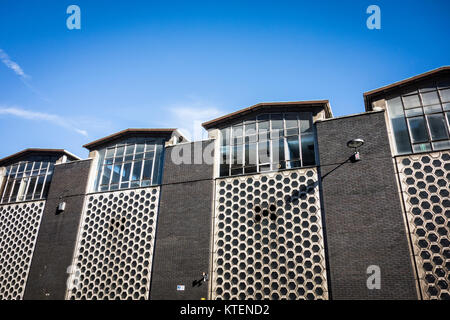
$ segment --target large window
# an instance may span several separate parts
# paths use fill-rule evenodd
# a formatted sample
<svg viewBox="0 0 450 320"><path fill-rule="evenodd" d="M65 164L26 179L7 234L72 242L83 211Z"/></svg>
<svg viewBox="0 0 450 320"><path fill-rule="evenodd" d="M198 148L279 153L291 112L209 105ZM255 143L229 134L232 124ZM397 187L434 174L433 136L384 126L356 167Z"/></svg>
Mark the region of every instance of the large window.
<svg viewBox="0 0 450 320"><path fill-rule="evenodd" d="M100 164L96 187L96 191L103 191L123 189L140 187L144 187L160 183L162 161L163 139L156 139L133 138L108 147L99 151L100 153Z"/></svg>
<svg viewBox="0 0 450 320"><path fill-rule="evenodd" d="M450 82L442 83L432 83L408 90L402 96L396 97L387 101L390 120L394 135L397 154L403 154L445 149L450 148Z"/></svg>
<svg viewBox="0 0 450 320"><path fill-rule="evenodd" d="M301 167L315 164L315 153L314 149L315 137L312 125L312 114L307 112L298 113L281 113L260 115L256 118L246 120L221 130L221 151L220 176L227 176Z"/></svg>
<svg viewBox="0 0 450 320"><path fill-rule="evenodd" d="M58 157L47 157L37 156L31 158L27 161L21 161L7 167L6 169L6 173L1 193L1 203L17 202L22 201L42 199L47 196L53 172L54 164Z"/></svg>

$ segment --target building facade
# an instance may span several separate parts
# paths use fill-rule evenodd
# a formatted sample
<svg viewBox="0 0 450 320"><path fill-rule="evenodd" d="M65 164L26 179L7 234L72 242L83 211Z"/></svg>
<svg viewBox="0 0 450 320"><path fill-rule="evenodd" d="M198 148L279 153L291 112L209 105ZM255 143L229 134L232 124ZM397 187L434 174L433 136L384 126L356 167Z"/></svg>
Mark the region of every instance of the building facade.
<svg viewBox="0 0 450 320"><path fill-rule="evenodd" d="M128 129L87 144L89 158L81 159L64 150L28 149L0 160L0 299L192 299L291 299L450 299L450 239L450 67L443 67L363 94L366 112L334 118L328 100L291 102L261 103L204 123L209 139L189 142L177 129Z"/></svg>

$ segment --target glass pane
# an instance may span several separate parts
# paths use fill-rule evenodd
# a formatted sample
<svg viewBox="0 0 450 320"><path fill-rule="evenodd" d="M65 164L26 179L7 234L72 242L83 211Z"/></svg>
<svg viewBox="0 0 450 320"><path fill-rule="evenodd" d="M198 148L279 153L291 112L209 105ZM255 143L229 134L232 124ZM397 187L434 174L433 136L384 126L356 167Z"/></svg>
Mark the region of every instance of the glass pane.
<svg viewBox="0 0 450 320"><path fill-rule="evenodd" d="M450 100L450 89L446 89L444 90L440 90L440 95L443 103L444 102L449 102Z"/></svg>
<svg viewBox="0 0 450 320"><path fill-rule="evenodd" d="M446 140L446 141L433 142L432 145L434 150L441 150L450 148L450 141Z"/></svg>
<svg viewBox="0 0 450 320"><path fill-rule="evenodd" d="M270 163L270 150L269 141L265 141L263 142L259 142L258 145L258 152L259 162L260 164L265 163Z"/></svg>
<svg viewBox="0 0 450 320"><path fill-rule="evenodd" d="M118 147L116 153L116 157L123 156L124 152L124 147L122 146L120 147Z"/></svg>
<svg viewBox="0 0 450 320"><path fill-rule="evenodd" d="M441 105L439 104L437 105L428 106L424 107L424 110L425 114L435 113L438 112L442 112Z"/></svg>
<svg viewBox="0 0 450 320"><path fill-rule="evenodd" d="M426 92L436 90L436 84L432 81L422 84L420 88L419 87L419 92Z"/></svg>
<svg viewBox="0 0 450 320"><path fill-rule="evenodd" d="M116 165L118 164L114 165L113 169L113 173L111 183L117 183L119 182L121 166L120 164Z"/></svg>
<svg viewBox="0 0 450 320"><path fill-rule="evenodd" d="M5 190L4 188L3 198L3 202L7 202L9 198L12 188L14 180L9 180L6 185Z"/></svg>
<svg viewBox="0 0 450 320"><path fill-rule="evenodd" d="M126 163L123 165L122 174L122 182L125 182L130 180L131 172L131 163Z"/></svg>
<svg viewBox="0 0 450 320"><path fill-rule="evenodd" d="M257 172L257 168L256 166L253 166L249 167L244 167L244 173L247 174L255 173Z"/></svg>
<svg viewBox="0 0 450 320"><path fill-rule="evenodd" d="M409 136L407 129L406 122L404 116L402 103L399 97L392 99L387 101L388 107L388 111L395 140L397 153L400 154L411 153L411 148Z"/></svg>
<svg viewBox="0 0 450 320"><path fill-rule="evenodd" d="M418 152L431 151L431 147L429 143L423 143L425 144L421 144L413 145L413 150L414 152Z"/></svg>
<svg viewBox="0 0 450 320"><path fill-rule="evenodd" d="M33 198L33 194L36 183L37 178L36 177L32 177L29 184L26 199L28 200Z"/></svg>
<svg viewBox="0 0 450 320"><path fill-rule="evenodd" d="M37 181L35 193L35 199L40 198L40 197L42 190L44 184L45 176L42 175L41 177L40 175Z"/></svg>
<svg viewBox="0 0 450 320"><path fill-rule="evenodd" d="M232 143L235 144L242 144L243 142L243 127L242 125L232 126Z"/></svg>
<svg viewBox="0 0 450 320"><path fill-rule="evenodd" d="M245 144L245 166L251 165L252 166L256 166L256 156L257 152L256 143Z"/></svg>
<svg viewBox="0 0 450 320"><path fill-rule="evenodd" d="M450 103L445 103L447 104L443 104L443 110L448 111L450 111Z"/></svg>
<svg viewBox="0 0 450 320"><path fill-rule="evenodd" d="M136 153L134 157L135 160L142 159L143 159L144 155L143 153Z"/></svg>
<svg viewBox="0 0 450 320"><path fill-rule="evenodd" d="M146 144L140 143L136 145L136 149L135 153L140 153L144 152L145 146L145 145Z"/></svg>
<svg viewBox="0 0 450 320"><path fill-rule="evenodd" d="M226 176L230 175L229 174L229 165L227 164L221 164L220 167L220 175L221 177Z"/></svg>
<svg viewBox="0 0 450 320"><path fill-rule="evenodd" d="M440 103L440 101L436 91L432 91L434 92L423 93L421 94L422 96L422 101L424 106L427 105L436 104Z"/></svg>
<svg viewBox="0 0 450 320"><path fill-rule="evenodd" d="M242 167L240 168L235 168L231 169L230 174L233 175L238 175L243 173L243 169Z"/></svg>
<svg viewBox="0 0 450 320"><path fill-rule="evenodd" d="M284 140L282 137L281 139L275 140L272 141L272 154L273 156L272 163L278 163L285 160L285 155Z"/></svg>
<svg viewBox="0 0 450 320"><path fill-rule="evenodd" d="M315 163L315 158L314 139L314 135L312 134L304 134L301 136L302 156L303 166L314 165Z"/></svg>
<svg viewBox="0 0 450 320"><path fill-rule="evenodd" d="M297 128L298 126L297 115L294 113L289 113L285 114L285 120L286 128Z"/></svg>
<svg viewBox="0 0 450 320"><path fill-rule="evenodd" d="M418 95L412 95L410 96L404 96L403 99L405 109L415 108L416 107L421 106L420 100Z"/></svg>
<svg viewBox="0 0 450 320"><path fill-rule="evenodd" d="M114 154L115 149L113 148L109 149L107 149L106 154L105 158L106 157L107 158L111 158L115 155Z"/></svg>
<svg viewBox="0 0 450 320"><path fill-rule="evenodd" d="M299 141L299 140L298 136L287 137L288 153L288 159L291 160L295 160L300 158Z"/></svg>
<svg viewBox="0 0 450 320"><path fill-rule="evenodd" d="M271 117L272 130L278 130L283 129L283 119L281 114L272 114Z"/></svg>
<svg viewBox="0 0 450 320"><path fill-rule="evenodd" d="M47 197L50 186L50 182L51 182L52 175L47 175L46 178L44 185L42 196L44 198L46 198Z"/></svg>
<svg viewBox="0 0 450 320"><path fill-rule="evenodd" d="M23 172L25 168L26 164L27 163L22 163L19 165L18 172Z"/></svg>
<svg viewBox="0 0 450 320"><path fill-rule="evenodd" d="M430 129L431 136L432 140L438 140L447 139L448 137L448 132L443 114L434 114L432 115L428 115L427 118Z"/></svg>
<svg viewBox="0 0 450 320"><path fill-rule="evenodd" d="M135 145L128 145L126 148L126 155L130 155L134 153L134 151Z"/></svg>
<svg viewBox="0 0 450 320"><path fill-rule="evenodd" d="M420 142L424 142L429 140L428 136L424 117L418 117L414 118L410 118L408 119L409 129L410 127L411 138L413 143Z"/></svg>
<svg viewBox="0 0 450 320"><path fill-rule="evenodd" d="M108 165L104 167L101 181L101 185L104 185L109 184L110 177L112 169L112 166L110 165Z"/></svg>
<svg viewBox="0 0 450 320"><path fill-rule="evenodd" d="M231 144L230 143L230 130L229 128L225 128L225 129L220 130L221 134L221 144L222 146Z"/></svg>
<svg viewBox="0 0 450 320"><path fill-rule="evenodd" d="M14 184L11 196L11 200L9 201L14 201L16 200L20 185L20 180L16 180Z"/></svg>
<svg viewBox="0 0 450 320"><path fill-rule="evenodd" d="M220 148L221 152L221 164L230 164L230 158L229 160L230 147L228 146L223 146Z"/></svg>
<svg viewBox="0 0 450 320"><path fill-rule="evenodd" d="M241 166L243 163L243 145L235 145L234 147L233 145L232 160L232 166Z"/></svg>
<svg viewBox="0 0 450 320"><path fill-rule="evenodd" d="M300 131L301 133L312 132L311 119L311 114L309 113L302 113L304 112L300 113Z"/></svg>
<svg viewBox="0 0 450 320"><path fill-rule="evenodd" d="M137 161L139 162L134 162L133 169L132 179L133 181L140 180L141 175L142 163L141 161Z"/></svg>
<svg viewBox="0 0 450 320"><path fill-rule="evenodd" d="M256 130L256 123L254 122L250 123L246 123L245 126L245 134L246 136L253 135L257 133Z"/></svg>
<svg viewBox="0 0 450 320"><path fill-rule="evenodd" d="M143 178L145 181L145 179L149 180L151 177L153 162L152 160L147 160L145 161L144 162Z"/></svg>
<svg viewBox="0 0 450 320"><path fill-rule="evenodd" d="M409 109L405 110L405 113L407 117L409 117L423 115L423 110L420 106L420 108Z"/></svg>

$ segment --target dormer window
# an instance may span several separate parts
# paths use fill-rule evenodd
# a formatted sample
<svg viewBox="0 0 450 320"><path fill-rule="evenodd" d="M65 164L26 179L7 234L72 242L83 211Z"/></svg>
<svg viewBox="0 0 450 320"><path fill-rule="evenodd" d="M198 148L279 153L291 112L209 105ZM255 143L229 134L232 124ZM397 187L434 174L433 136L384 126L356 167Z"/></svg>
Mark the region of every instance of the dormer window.
<svg viewBox="0 0 450 320"><path fill-rule="evenodd" d="M144 187L160 183L161 173L163 143L163 139L150 139L140 138L131 138L124 141L118 142L100 150L100 163L96 191L105 191L131 188Z"/></svg>
<svg viewBox="0 0 450 320"><path fill-rule="evenodd" d="M312 112L290 112L288 113L271 113L263 114L237 122L220 130L220 176L231 176L236 175L295 168L305 166L315 165L315 137L312 125Z"/></svg>

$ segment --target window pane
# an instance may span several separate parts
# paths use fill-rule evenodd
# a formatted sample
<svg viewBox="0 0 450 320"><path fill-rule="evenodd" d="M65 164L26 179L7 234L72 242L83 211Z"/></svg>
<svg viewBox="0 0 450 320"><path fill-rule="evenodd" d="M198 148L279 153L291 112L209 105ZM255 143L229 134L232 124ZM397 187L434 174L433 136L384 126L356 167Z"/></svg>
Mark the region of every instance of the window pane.
<svg viewBox="0 0 450 320"><path fill-rule="evenodd" d="M136 149L135 153L140 153L144 152L145 146L145 145L146 144L140 143L136 145Z"/></svg>
<svg viewBox="0 0 450 320"><path fill-rule="evenodd" d="M245 134L246 136L253 135L257 133L256 130L256 123L254 122L250 122L252 123L246 123L245 126Z"/></svg>
<svg viewBox="0 0 450 320"><path fill-rule="evenodd" d="M243 127L242 125L232 126L232 143L235 144L242 144L243 142Z"/></svg>
<svg viewBox="0 0 450 320"><path fill-rule="evenodd" d="M404 96L403 99L405 109L408 109L416 107L421 106L420 100L418 95L412 95L410 96Z"/></svg>
<svg viewBox="0 0 450 320"><path fill-rule="evenodd" d="M126 163L123 165L122 174L122 182L126 182L130 180L131 168L131 163Z"/></svg>
<svg viewBox="0 0 450 320"><path fill-rule="evenodd" d="M419 144L413 145L413 150L414 152L418 152L431 151L431 147L429 143L422 143L424 144Z"/></svg>
<svg viewBox="0 0 450 320"><path fill-rule="evenodd" d="M232 156L232 166L242 166L243 162L243 145L235 145L234 147L233 145Z"/></svg>
<svg viewBox="0 0 450 320"><path fill-rule="evenodd" d="M33 198L33 194L36 183L37 178L36 177L32 177L29 184L27 193L26 198L28 200Z"/></svg>
<svg viewBox="0 0 450 320"><path fill-rule="evenodd" d="M117 183L119 182L121 166L120 164L115 164L113 168L113 174L112 178L111 183Z"/></svg>
<svg viewBox="0 0 450 320"><path fill-rule="evenodd" d="M40 197L44 183L45 177L44 175L40 175L37 181L36 187L34 199L35 197L35 199L40 198Z"/></svg>
<svg viewBox="0 0 450 320"><path fill-rule="evenodd" d="M409 118L408 121L409 126L411 134L411 138L413 143L420 142L424 142L429 140L428 136L424 117L418 117L414 118Z"/></svg>
<svg viewBox="0 0 450 320"><path fill-rule="evenodd" d="M407 117L411 117L416 116L423 115L423 111L422 107L418 108L410 109L405 110L405 114Z"/></svg>
<svg viewBox="0 0 450 320"><path fill-rule="evenodd" d="M294 136L286 138L287 140L288 150L289 160L295 160L300 158L299 141L299 140L298 136Z"/></svg>
<svg viewBox="0 0 450 320"><path fill-rule="evenodd" d="M272 130L278 130L283 129L283 119L281 114L272 114L271 116Z"/></svg>
<svg viewBox="0 0 450 320"><path fill-rule="evenodd" d="M142 164L142 162L140 161L136 162L134 162L133 169L132 179L133 181L140 180Z"/></svg>
<svg viewBox="0 0 450 320"><path fill-rule="evenodd" d="M443 114L434 114L432 115L428 115L427 118L430 129L431 136L432 140L436 140L447 139L448 137L448 131L446 127L444 116Z"/></svg>
<svg viewBox="0 0 450 320"><path fill-rule="evenodd" d="M257 155L256 147L256 143L245 144L245 166L252 165L250 166L255 166L256 164L256 153Z"/></svg>
<svg viewBox="0 0 450 320"><path fill-rule="evenodd" d="M101 182L102 185L109 184L110 177L112 169L112 166L110 165L108 165L104 167Z"/></svg>
<svg viewBox="0 0 450 320"><path fill-rule="evenodd" d="M402 103L399 97L392 99L387 101L388 107L388 111L395 140L396 148L398 154L403 154L411 152L411 147L405 119L404 116Z"/></svg>
<svg viewBox="0 0 450 320"><path fill-rule="evenodd" d="M314 135L312 134L304 134L301 136L302 156L303 166L314 165L315 163L315 158L314 139Z"/></svg>
<svg viewBox="0 0 450 320"><path fill-rule="evenodd" d="M116 155L115 155L116 157L123 156L124 152L124 148L122 145L121 147L117 147Z"/></svg>
<svg viewBox="0 0 450 320"><path fill-rule="evenodd" d="M437 105L433 105L424 107L424 111L426 115L427 114L433 113L442 112L441 105L439 104Z"/></svg>
<svg viewBox="0 0 450 320"><path fill-rule="evenodd" d="M286 128L297 128L298 126L297 115L294 113L287 113L289 114L285 114L285 120Z"/></svg>
<svg viewBox="0 0 450 320"><path fill-rule="evenodd" d="M128 145L126 148L126 155L130 155L134 153L134 151L135 145Z"/></svg>
<svg viewBox="0 0 450 320"><path fill-rule="evenodd" d="M270 163L270 152L269 141L263 141L265 142L260 142L258 145L258 151L259 163L261 164L266 163Z"/></svg>
<svg viewBox="0 0 450 320"><path fill-rule="evenodd" d="M153 162L152 160L148 160L144 161L143 179L145 179L149 180L151 177Z"/></svg>
<svg viewBox="0 0 450 320"><path fill-rule="evenodd" d="M446 89L444 90L440 90L440 95L443 103L444 102L449 102L450 100L450 89Z"/></svg>
<svg viewBox="0 0 450 320"><path fill-rule="evenodd" d="M9 180L6 185L3 195L3 202L7 202L9 198L12 188L14 180Z"/></svg>
<svg viewBox="0 0 450 320"><path fill-rule="evenodd" d="M441 150L450 148L450 141L448 140L444 141L434 142L432 144L434 150Z"/></svg>
<svg viewBox="0 0 450 320"><path fill-rule="evenodd" d="M221 152L221 164L230 164L230 157L229 159L230 153L230 147L228 146L223 146L220 148Z"/></svg>
<svg viewBox="0 0 450 320"><path fill-rule="evenodd" d="M230 129L228 128L224 129L223 129L219 132L221 132L221 145L229 145L230 143Z"/></svg>
<svg viewBox="0 0 450 320"><path fill-rule="evenodd" d="M273 157L272 162L274 163L278 163L281 161L285 160L285 155L284 140L282 137L281 139L275 140L272 141L272 153Z"/></svg>
<svg viewBox="0 0 450 320"><path fill-rule="evenodd" d="M436 91L432 91L434 92L423 93L421 94L422 96L422 101L424 106L427 105L436 104L440 103L440 101Z"/></svg>
<svg viewBox="0 0 450 320"><path fill-rule="evenodd" d="M44 185L42 196L43 198L47 197L50 186L50 182L51 182L52 175L47 175L46 178Z"/></svg>

